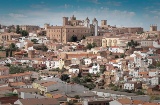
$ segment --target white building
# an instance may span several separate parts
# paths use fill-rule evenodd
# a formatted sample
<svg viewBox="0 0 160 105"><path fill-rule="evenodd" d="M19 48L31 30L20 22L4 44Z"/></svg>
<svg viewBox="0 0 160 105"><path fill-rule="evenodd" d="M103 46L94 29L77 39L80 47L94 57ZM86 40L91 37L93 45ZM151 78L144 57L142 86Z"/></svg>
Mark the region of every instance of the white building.
<svg viewBox="0 0 160 105"><path fill-rule="evenodd" d="M46 60L48 61L45 62L46 64L47 69L55 69L60 67L60 62L58 60L50 61Z"/></svg>
<svg viewBox="0 0 160 105"><path fill-rule="evenodd" d="M113 47L110 47L109 50L110 52L115 53L124 53L124 50L121 48L117 46Z"/></svg>
<svg viewBox="0 0 160 105"><path fill-rule="evenodd" d="M70 68L69 71L69 73L79 73L79 68Z"/></svg>
<svg viewBox="0 0 160 105"><path fill-rule="evenodd" d="M93 66L89 69L89 73L94 74L96 74L100 72L100 65L96 63L93 63Z"/></svg>
<svg viewBox="0 0 160 105"><path fill-rule="evenodd" d="M89 66L92 62L91 58L84 58L83 61L84 59L84 64L88 66L88 64Z"/></svg>
<svg viewBox="0 0 160 105"><path fill-rule="evenodd" d="M153 77L149 80L151 80L151 85L159 85L159 81L160 83L159 79L160 80L158 76L154 76L156 77Z"/></svg>
<svg viewBox="0 0 160 105"><path fill-rule="evenodd" d="M157 41L153 41L153 47L158 48L160 48L160 45L159 40Z"/></svg>

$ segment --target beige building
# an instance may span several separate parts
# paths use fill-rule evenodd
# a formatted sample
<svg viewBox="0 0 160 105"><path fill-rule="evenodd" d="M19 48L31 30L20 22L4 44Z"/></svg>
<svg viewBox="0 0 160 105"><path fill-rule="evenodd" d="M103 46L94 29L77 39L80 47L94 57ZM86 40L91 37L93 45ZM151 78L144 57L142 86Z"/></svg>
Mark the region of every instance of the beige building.
<svg viewBox="0 0 160 105"><path fill-rule="evenodd" d="M153 41L155 40L141 40L141 47L149 47L153 46Z"/></svg>
<svg viewBox="0 0 160 105"><path fill-rule="evenodd" d="M75 18L74 15L68 19L68 17L63 17L63 26L48 26L48 23L46 26L47 33L47 37L51 39L59 42L66 43L70 41L71 41L72 36L76 37L78 41L79 40L80 40L85 37L93 35L92 36L96 35L94 36L98 35L98 22L95 17L93 20L91 25L90 23L90 19L89 21L88 17L84 20L76 20L76 16Z"/></svg>
<svg viewBox="0 0 160 105"><path fill-rule="evenodd" d="M113 46L118 46L119 43L120 45L120 36L111 36L109 37L104 37L102 40L102 47Z"/></svg>
<svg viewBox="0 0 160 105"><path fill-rule="evenodd" d="M10 32L12 33L4 33L0 34L0 42L5 41L9 41L13 39L17 39L17 38L21 37L21 35L16 33Z"/></svg>
<svg viewBox="0 0 160 105"><path fill-rule="evenodd" d="M143 32L143 28L139 27L123 27L121 28L117 28L116 32L121 34L126 33L142 33Z"/></svg>
<svg viewBox="0 0 160 105"><path fill-rule="evenodd" d="M84 41L84 45L86 46L90 43L91 44L96 43L94 44L98 47L101 47L102 45L102 40L103 36L88 36L90 37L86 37L86 39Z"/></svg>
<svg viewBox="0 0 160 105"><path fill-rule="evenodd" d="M91 35L90 30L90 28L85 27L81 27L75 26L77 27L73 26L50 26L49 28L48 26L47 33L47 37L48 37L53 40L56 40L58 42L66 43L70 41L71 41L71 37L74 36L76 36L78 41L79 40L80 40L84 37L89 36Z"/></svg>
<svg viewBox="0 0 160 105"><path fill-rule="evenodd" d="M30 33L31 32L37 32L37 31L40 27L39 26L27 25L22 25L19 27L23 30L25 30Z"/></svg>

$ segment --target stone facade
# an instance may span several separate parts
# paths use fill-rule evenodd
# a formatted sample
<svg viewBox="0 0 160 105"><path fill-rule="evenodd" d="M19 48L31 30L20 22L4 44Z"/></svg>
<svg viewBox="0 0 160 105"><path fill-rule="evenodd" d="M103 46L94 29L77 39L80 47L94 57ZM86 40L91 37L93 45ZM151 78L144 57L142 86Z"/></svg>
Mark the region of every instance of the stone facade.
<svg viewBox="0 0 160 105"><path fill-rule="evenodd" d="M86 38L84 42L85 47L86 46L90 43L91 44L96 43L94 44L98 47L101 47L102 45L102 37L104 36L90 36Z"/></svg>
<svg viewBox="0 0 160 105"><path fill-rule="evenodd" d="M19 27L23 30L25 30L30 33L31 32L37 32L37 31L39 28L39 26L26 25L22 25Z"/></svg>
<svg viewBox="0 0 160 105"><path fill-rule="evenodd" d="M0 34L0 42L5 41L9 41L13 39L15 39L21 37L21 35L20 34L12 33L14 32L10 33L4 33Z"/></svg>
<svg viewBox="0 0 160 105"><path fill-rule="evenodd" d="M76 16L75 18L74 15L68 19L68 17L63 17L63 26L47 26L47 37L58 42L66 43L73 40L71 40L72 36L78 37L77 38L77 40L80 40L84 38L85 37L93 35L97 36L98 34L98 22L95 17L93 20L91 25L90 23L90 19L89 21L88 17L84 20L76 20Z"/></svg>

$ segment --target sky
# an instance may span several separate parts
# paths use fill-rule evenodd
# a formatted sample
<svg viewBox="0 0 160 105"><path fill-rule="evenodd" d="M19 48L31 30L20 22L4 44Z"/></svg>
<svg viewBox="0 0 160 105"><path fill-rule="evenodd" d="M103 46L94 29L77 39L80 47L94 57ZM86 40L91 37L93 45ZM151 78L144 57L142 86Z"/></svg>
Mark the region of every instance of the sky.
<svg viewBox="0 0 160 105"><path fill-rule="evenodd" d="M118 27L143 27L145 31L146 30L150 30L149 29L150 24L157 24L157 26L159 26L160 20L160 0L1 0L0 5L0 24L7 25L37 25L43 27L44 23L48 23L51 25L62 25L62 17L71 17L72 15L76 16L78 20L83 20L87 18L85 17L89 17L90 21L91 23L93 19L93 18L97 18L100 26L101 20L107 20L107 24L110 25L115 25Z"/></svg>

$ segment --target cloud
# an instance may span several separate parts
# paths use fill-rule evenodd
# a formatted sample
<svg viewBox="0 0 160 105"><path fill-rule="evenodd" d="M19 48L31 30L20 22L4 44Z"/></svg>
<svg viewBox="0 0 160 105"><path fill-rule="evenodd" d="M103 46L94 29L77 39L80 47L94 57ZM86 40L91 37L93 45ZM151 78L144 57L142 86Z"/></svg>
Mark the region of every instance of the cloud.
<svg viewBox="0 0 160 105"><path fill-rule="evenodd" d="M28 17L22 14L10 13L8 15L13 18L21 18Z"/></svg>
<svg viewBox="0 0 160 105"><path fill-rule="evenodd" d="M6 24L6 25L10 24L31 25L36 25L43 26L44 23L49 23L55 25L62 25L62 17L66 16L69 17L73 15L75 15L79 20L83 20L87 17L89 17L91 23L94 17L96 17L99 22L99 26L100 25L100 21L105 19L108 20L108 24L111 25L117 25L117 24L125 26L135 26L139 24L139 22L135 23L135 21L133 17L137 14L136 13L132 11L128 11L112 10L108 8L103 7L102 9L101 7L98 9L94 9L90 7L86 8L79 8L78 10L70 11L66 12L62 10L58 12L54 12L51 10L44 10L40 9L30 10L22 10L18 13L16 14L10 13L10 17L11 15L12 17L4 19L3 18L2 24ZM13 17L28 17L26 18L20 18L10 19ZM25 16L21 14L24 13L25 13ZM11 21L8 21L9 20Z"/></svg>
<svg viewBox="0 0 160 105"><path fill-rule="evenodd" d="M67 4L63 4L65 5L61 7L66 9L72 7L74 6Z"/></svg>
<svg viewBox="0 0 160 105"><path fill-rule="evenodd" d="M160 11L158 10L154 10L149 12L151 12L151 13L156 15L160 15Z"/></svg>
<svg viewBox="0 0 160 105"><path fill-rule="evenodd" d="M97 0L88 0L91 2L95 4L102 4Z"/></svg>
<svg viewBox="0 0 160 105"><path fill-rule="evenodd" d="M119 6L121 6L121 2L109 1L105 3L108 5Z"/></svg>

